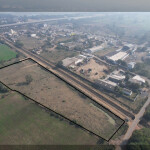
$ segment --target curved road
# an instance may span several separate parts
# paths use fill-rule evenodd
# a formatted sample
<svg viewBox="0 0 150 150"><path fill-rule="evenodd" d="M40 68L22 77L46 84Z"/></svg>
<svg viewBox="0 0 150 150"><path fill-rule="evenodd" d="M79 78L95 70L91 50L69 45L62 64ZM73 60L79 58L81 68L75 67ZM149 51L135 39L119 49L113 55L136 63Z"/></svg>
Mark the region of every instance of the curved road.
<svg viewBox="0 0 150 150"><path fill-rule="evenodd" d="M126 145L133 132L140 121L140 120L144 114L146 108L150 103L150 95L149 93L148 99L143 106L137 115L135 115L135 118L132 122L130 126L129 124L129 127L125 135L121 144L122 145Z"/></svg>

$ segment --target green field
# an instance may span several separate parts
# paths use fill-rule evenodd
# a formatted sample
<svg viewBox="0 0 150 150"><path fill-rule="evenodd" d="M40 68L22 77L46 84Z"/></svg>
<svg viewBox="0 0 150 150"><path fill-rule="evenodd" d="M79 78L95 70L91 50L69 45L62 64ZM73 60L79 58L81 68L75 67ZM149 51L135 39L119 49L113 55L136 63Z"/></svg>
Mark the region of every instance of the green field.
<svg viewBox="0 0 150 150"><path fill-rule="evenodd" d="M0 61L7 61L12 59L16 57L17 53L11 50L7 45L1 44L0 47Z"/></svg>
<svg viewBox="0 0 150 150"><path fill-rule="evenodd" d="M72 124L55 114L51 112L47 112L44 108L42 108L34 103L30 100L25 98L18 94L13 92L10 92L5 94L0 94L0 144L34 144L57 144L55 145L62 144L67 144L65 145L72 144L74 145L79 144L96 144L98 140L98 138L93 135L92 135L78 127Z"/></svg>

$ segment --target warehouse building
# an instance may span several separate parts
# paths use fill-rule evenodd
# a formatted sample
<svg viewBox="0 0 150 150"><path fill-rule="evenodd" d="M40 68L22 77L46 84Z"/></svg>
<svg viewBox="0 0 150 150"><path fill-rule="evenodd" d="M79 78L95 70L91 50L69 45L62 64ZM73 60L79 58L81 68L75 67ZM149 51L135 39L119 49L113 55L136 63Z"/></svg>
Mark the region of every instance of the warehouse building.
<svg viewBox="0 0 150 150"><path fill-rule="evenodd" d="M129 69L133 69L134 68L136 63L134 62L130 62L129 64L128 62L128 67Z"/></svg>
<svg viewBox="0 0 150 150"><path fill-rule="evenodd" d="M132 78L128 80L132 83L136 83L140 85L143 83L145 83L145 79L142 78L138 75L137 75Z"/></svg>
<svg viewBox="0 0 150 150"><path fill-rule="evenodd" d="M129 96L133 95L132 94L132 91L128 89L124 88L123 89L123 93Z"/></svg>
<svg viewBox="0 0 150 150"><path fill-rule="evenodd" d="M110 75L108 79L113 82L118 83L122 82L125 78L125 76L121 75Z"/></svg>
<svg viewBox="0 0 150 150"><path fill-rule="evenodd" d="M120 52L117 53L111 56L107 56L107 60L108 60L114 64L116 64L118 60L123 60L130 54L128 54L125 52L120 51Z"/></svg>
<svg viewBox="0 0 150 150"><path fill-rule="evenodd" d="M98 78L97 83L101 88L103 88L107 90L114 91L117 86L117 84L113 82L107 80L103 80L99 79Z"/></svg>

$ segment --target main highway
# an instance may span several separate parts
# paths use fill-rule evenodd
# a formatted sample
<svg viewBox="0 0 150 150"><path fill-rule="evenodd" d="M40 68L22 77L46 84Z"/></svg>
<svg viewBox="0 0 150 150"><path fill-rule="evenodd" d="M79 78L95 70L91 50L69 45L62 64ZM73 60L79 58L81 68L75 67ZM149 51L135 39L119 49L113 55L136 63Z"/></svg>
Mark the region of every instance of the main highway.
<svg viewBox="0 0 150 150"><path fill-rule="evenodd" d="M13 26L23 25L30 24L38 23L45 22L55 21L62 20L69 20L73 19L78 20L79 19L90 18L94 17L103 16L99 14L100 15L95 15L97 14L91 16L87 16L73 17L68 17L56 18L46 19L40 20L36 20L25 22L21 22L10 24L8 24L0 25L0 28L8 27Z"/></svg>

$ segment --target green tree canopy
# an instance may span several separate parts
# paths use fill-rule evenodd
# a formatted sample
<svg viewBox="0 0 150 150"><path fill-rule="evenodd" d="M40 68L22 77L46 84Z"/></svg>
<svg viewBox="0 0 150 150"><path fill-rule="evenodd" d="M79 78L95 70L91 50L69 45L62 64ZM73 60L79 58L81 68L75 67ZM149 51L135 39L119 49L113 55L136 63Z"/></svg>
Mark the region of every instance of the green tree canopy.
<svg viewBox="0 0 150 150"><path fill-rule="evenodd" d="M129 150L149 150L150 148L150 129L148 128L142 128L144 129L134 131L134 132L132 136L129 140L127 148Z"/></svg>

